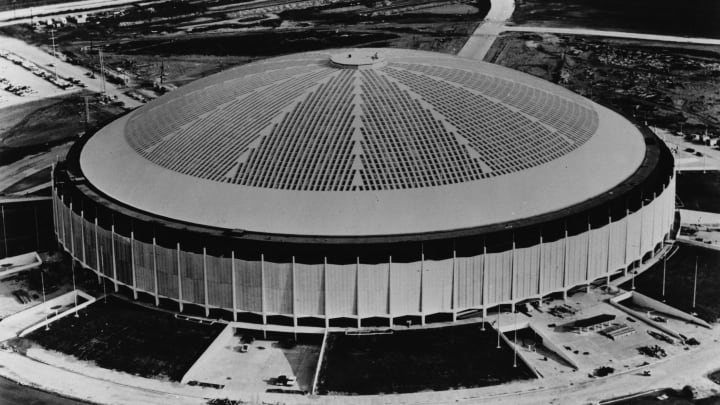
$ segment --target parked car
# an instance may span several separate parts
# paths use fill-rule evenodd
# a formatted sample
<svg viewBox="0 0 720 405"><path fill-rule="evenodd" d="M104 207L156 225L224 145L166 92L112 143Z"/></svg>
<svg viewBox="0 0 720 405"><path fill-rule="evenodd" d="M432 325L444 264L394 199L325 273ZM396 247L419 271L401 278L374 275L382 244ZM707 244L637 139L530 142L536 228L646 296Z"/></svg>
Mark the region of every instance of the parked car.
<svg viewBox="0 0 720 405"><path fill-rule="evenodd" d="M295 376L290 375L290 376L285 375L281 375L279 376L278 376L275 383L278 385L291 386L295 384L297 380Z"/></svg>

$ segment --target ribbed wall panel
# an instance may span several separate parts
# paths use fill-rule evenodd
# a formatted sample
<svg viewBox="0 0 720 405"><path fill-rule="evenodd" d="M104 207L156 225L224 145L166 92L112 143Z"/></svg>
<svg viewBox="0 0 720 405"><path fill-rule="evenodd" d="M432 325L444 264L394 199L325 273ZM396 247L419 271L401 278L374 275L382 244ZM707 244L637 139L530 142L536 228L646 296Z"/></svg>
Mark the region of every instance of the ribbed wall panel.
<svg viewBox="0 0 720 405"><path fill-rule="evenodd" d="M335 317L352 316L357 315L357 306L356 308L357 298L356 290L357 284L357 264L343 265L336 265L328 263L326 269L327 285L325 286L328 309L328 315Z"/></svg>
<svg viewBox="0 0 720 405"><path fill-rule="evenodd" d="M629 261L626 265L633 261L640 259L640 252L641 212L634 212L627 218L628 236L626 243L627 253Z"/></svg>
<svg viewBox="0 0 720 405"><path fill-rule="evenodd" d="M626 221L624 219L614 222L610 226L610 261L609 266L611 274L617 272L615 271L621 270L626 266L625 259L625 254L626 244L625 240L626 226Z"/></svg>
<svg viewBox="0 0 720 405"><path fill-rule="evenodd" d="M133 243L135 265L136 285L138 289L154 294L155 287L154 283L154 271L153 248L152 244L149 244L135 240Z"/></svg>
<svg viewBox="0 0 720 405"><path fill-rule="evenodd" d="M293 314L293 294L292 263L275 263L266 261L264 264L264 277L265 310L270 313L289 314Z"/></svg>
<svg viewBox="0 0 720 405"><path fill-rule="evenodd" d="M83 225L85 240L84 239L85 251L85 261L86 265L93 269L98 269L97 258L97 250L95 236L95 230L94 223L84 220Z"/></svg>
<svg viewBox="0 0 720 405"><path fill-rule="evenodd" d="M64 206L64 208L61 213L63 225L63 238L64 244L67 249L73 253L71 243L71 217L70 210L68 206Z"/></svg>
<svg viewBox="0 0 720 405"><path fill-rule="evenodd" d="M183 301L191 302L200 305L205 305L204 288L203 259L202 254L180 251L180 257L182 292Z"/></svg>
<svg viewBox="0 0 720 405"><path fill-rule="evenodd" d="M420 308L421 286L421 261L409 263L391 263L391 293L390 309L392 314L409 314L421 312Z"/></svg>
<svg viewBox="0 0 720 405"><path fill-rule="evenodd" d="M175 249L170 249L160 246L156 246L156 257L158 277L158 294L165 297L176 299L178 298L178 275L177 252Z"/></svg>
<svg viewBox="0 0 720 405"><path fill-rule="evenodd" d="M207 273L208 297L209 305L217 307L232 308L232 259L228 257L216 257L209 255L206 258Z"/></svg>
<svg viewBox="0 0 720 405"><path fill-rule="evenodd" d="M652 241L655 245L663 240L664 230L663 226L665 222L663 210L666 205L664 198L661 197L656 203L655 208L653 215L654 224L653 229L653 233Z"/></svg>
<svg viewBox="0 0 720 405"><path fill-rule="evenodd" d="M450 312L452 310L453 276L453 259L437 260L424 260L423 265L422 290L422 313Z"/></svg>
<svg viewBox="0 0 720 405"><path fill-rule="evenodd" d="M589 235L590 239L589 246L590 250L588 255L589 259L589 267L588 271L591 281L602 276L606 275L606 268L608 253L607 239L609 231L609 224L601 228L593 230Z"/></svg>
<svg viewBox="0 0 720 405"><path fill-rule="evenodd" d="M113 245L111 232L98 227L97 231L99 248L100 268L101 273L109 278L113 278L113 258L112 253Z"/></svg>
<svg viewBox="0 0 720 405"><path fill-rule="evenodd" d="M296 263L295 268L296 279L295 284L297 295L295 299L296 309L296 314L304 316L309 315L321 316L325 314L324 273L323 268L323 264L310 265L306 264Z"/></svg>
<svg viewBox="0 0 720 405"><path fill-rule="evenodd" d="M648 252L652 250L653 246L653 226L654 224L653 211L656 205L656 201L654 201L646 205L645 209L642 212L642 236L641 240L642 252L643 255Z"/></svg>
<svg viewBox="0 0 720 405"><path fill-rule="evenodd" d="M281 263L235 260L237 310L260 313L307 316L348 317L399 316L422 313L428 314L488 306L537 296L540 284L540 294L547 294L605 277L608 270L612 273L639 259L641 253L649 253L670 229L674 220L674 197L675 183L673 179L664 192L640 211L591 231L572 236L565 238L528 247L483 255L401 263L335 265L294 263ZM137 289L153 294L155 290L155 264L157 268L157 289L160 296L178 299L178 254L176 250L157 245L154 257L152 244L136 240L131 243L131 239L102 228L72 212L59 198L53 208L57 220L58 240L70 251L74 245L74 256L84 262L112 280L114 259L118 282L132 286L134 266ZM205 305L205 281L208 288L208 305L232 309L232 263L229 257L206 256L207 280L203 271L203 254L180 251L183 301ZM567 257L567 276L563 275Z"/></svg>
<svg viewBox="0 0 720 405"><path fill-rule="evenodd" d="M457 303L458 309L473 308L482 306L483 283L482 267L483 269L483 255L479 255L468 257L456 257L456 274L455 289L457 296Z"/></svg>
<svg viewBox="0 0 720 405"><path fill-rule="evenodd" d="M528 297L538 294L539 258L540 251L538 246L516 249L515 258L515 276L514 297Z"/></svg>
<svg viewBox="0 0 720 405"><path fill-rule="evenodd" d="M239 259L235 259L235 269L236 295L237 309L241 311L258 312L262 312L262 270L260 261L248 261Z"/></svg>
<svg viewBox="0 0 720 405"><path fill-rule="evenodd" d="M377 315L384 316L389 313L388 302L388 290L389 286L388 263L374 265L360 264L358 270L358 287L359 292L358 301L358 309L359 315L364 317Z"/></svg>
<svg viewBox="0 0 720 405"><path fill-rule="evenodd" d="M572 285L585 283L587 271L587 255L588 233L583 233L568 238L568 277L567 284Z"/></svg>
<svg viewBox="0 0 720 405"><path fill-rule="evenodd" d="M553 242L545 242L542 246L542 280L541 285L543 294L560 290L563 286L564 260L564 254L565 242L563 238Z"/></svg>
<svg viewBox="0 0 720 405"><path fill-rule="evenodd" d="M485 258L486 262L485 269L487 271L488 295L486 305L491 305L511 300L511 273L512 251L507 251L498 253L488 253Z"/></svg>
<svg viewBox="0 0 720 405"><path fill-rule="evenodd" d="M82 228L82 220L80 216L70 210L71 216L72 240L75 257L82 259L83 255Z"/></svg>
<svg viewBox="0 0 720 405"><path fill-rule="evenodd" d="M130 239L126 237L114 234L115 249L116 271L118 281L127 285L132 286L133 282L131 252Z"/></svg>

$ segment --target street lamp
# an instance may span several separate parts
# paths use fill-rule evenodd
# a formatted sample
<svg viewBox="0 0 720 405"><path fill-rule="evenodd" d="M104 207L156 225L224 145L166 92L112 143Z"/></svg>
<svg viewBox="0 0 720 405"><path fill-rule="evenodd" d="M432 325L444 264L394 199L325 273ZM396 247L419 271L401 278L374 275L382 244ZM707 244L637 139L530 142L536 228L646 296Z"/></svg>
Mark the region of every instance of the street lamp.
<svg viewBox="0 0 720 405"><path fill-rule="evenodd" d="M497 318L497 349L501 349L500 342L500 306L498 306Z"/></svg>
<svg viewBox="0 0 720 405"><path fill-rule="evenodd" d="M696 256L695 264L694 279L693 293L692 308L695 309L696 305L696 298L697 284L698 264L698 256Z"/></svg>
<svg viewBox="0 0 720 405"><path fill-rule="evenodd" d="M518 311L516 310L514 315L515 319L514 338L514 348L513 363L513 367L516 368L517 366L517 331L518 327L517 322L517 313Z"/></svg>

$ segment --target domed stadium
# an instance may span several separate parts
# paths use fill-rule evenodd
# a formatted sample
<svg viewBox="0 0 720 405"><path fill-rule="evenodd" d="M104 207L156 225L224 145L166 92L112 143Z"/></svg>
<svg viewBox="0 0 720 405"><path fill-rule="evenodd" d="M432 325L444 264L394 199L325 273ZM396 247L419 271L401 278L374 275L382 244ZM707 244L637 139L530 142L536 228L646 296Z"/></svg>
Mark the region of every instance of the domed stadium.
<svg viewBox="0 0 720 405"><path fill-rule="evenodd" d="M673 227L675 185L672 154L654 135L612 111L556 85L507 68L448 55L400 49L344 49L293 54L244 65L201 79L155 100L79 140L54 172L54 207L57 239L77 261L135 297L211 317L277 327L356 327L413 323L451 322L502 305L517 305L605 280L628 271L656 254Z"/></svg>

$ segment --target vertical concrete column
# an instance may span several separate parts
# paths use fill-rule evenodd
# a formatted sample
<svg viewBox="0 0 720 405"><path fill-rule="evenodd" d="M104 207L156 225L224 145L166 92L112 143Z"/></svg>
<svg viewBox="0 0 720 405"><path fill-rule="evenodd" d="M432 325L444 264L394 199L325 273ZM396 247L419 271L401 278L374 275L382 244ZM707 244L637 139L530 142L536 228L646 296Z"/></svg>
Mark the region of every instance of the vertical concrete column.
<svg viewBox="0 0 720 405"><path fill-rule="evenodd" d="M590 267L591 237L591 231L592 231L590 222L588 217L587 230L587 240L586 263L586 292L590 292L590 282L591 284L590 275Z"/></svg>
<svg viewBox="0 0 720 405"><path fill-rule="evenodd" d="M7 241L8 240L6 226L5 222L5 218L4 205L0 205L0 215L2 216L3 234L4 249L6 257L10 257L10 252L9 254Z"/></svg>
<svg viewBox="0 0 720 405"><path fill-rule="evenodd" d="M235 255L234 250L231 253L231 283L232 283L231 287L232 299L233 321L237 323L237 305L236 276Z"/></svg>
<svg viewBox="0 0 720 405"><path fill-rule="evenodd" d="M360 285L359 268L360 270L359 263L359 255L356 258L356 299L357 321L357 328L361 328L361 319L362 317L361 313L360 294Z"/></svg>
<svg viewBox="0 0 720 405"><path fill-rule="evenodd" d="M58 196L58 233L63 244L63 248L66 248L65 243L65 239L64 216L64 200L63 202L62 197L59 193ZM3 229L4 235L6 234L5 227L4 206L0 206L0 210L2 211L3 225ZM5 248L7 252L7 242L5 242Z"/></svg>
<svg viewBox="0 0 720 405"><path fill-rule="evenodd" d="M515 312L515 301L517 277L516 274L516 246L514 238L514 232L513 234L512 246L511 259L511 277L510 294L511 306L512 312Z"/></svg>
<svg viewBox="0 0 720 405"><path fill-rule="evenodd" d="M157 249L156 238L154 235L152 239L153 257L153 265L154 287L155 305L159 307L159 288L158 281L157 258Z"/></svg>
<svg viewBox="0 0 720 405"><path fill-rule="evenodd" d="M208 290L207 271L206 256L207 258L206 252L206 248L207 247L203 246L203 278L204 298L205 316L209 318L209 303Z"/></svg>
<svg viewBox="0 0 720 405"><path fill-rule="evenodd" d="M610 253L611 241L611 237L612 231L611 233L612 221L612 217L609 213L608 218L608 230L607 243L606 268L606 284L608 284L609 286L610 280Z"/></svg>
<svg viewBox="0 0 720 405"><path fill-rule="evenodd" d="M639 264L642 265L643 261L642 262L643 253L642 249L644 224L644 219L643 221L644 213L644 201L641 196L641 207L639 211L638 212L640 216L640 228L638 246Z"/></svg>
<svg viewBox="0 0 720 405"><path fill-rule="evenodd" d="M420 279L420 296L419 303L421 319L421 325L425 326L425 320L424 303L425 295L423 292L424 286L423 282L424 278L424 251L421 251L421 256Z"/></svg>
<svg viewBox="0 0 720 405"><path fill-rule="evenodd" d="M481 272L482 281L481 296L482 309L483 319L483 329L485 320L487 314L487 296L488 292L487 281L487 263L486 265L487 257L487 252L486 248L485 241L483 241L483 256Z"/></svg>
<svg viewBox="0 0 720 405"><path fill-rule="evenodd" d="M457 276L456 249L453 249L452 269L451 292L451 300L452 320L454 323L457 319L458 294L457 290L456 285L458 281Z"/></svg>
<svg viewBox="0 0 720 405"><path fill-rule="evenodd" d="M329 321L330 317L329 313L328 294L329 294L328 287L327 259L324 255L323 262L323 280L324 302L325 326L327 330L329 327Z"/></svg>
<svg viewBox="0 0 720 405"><path fill-rule="evenodd" d="M656 193L653 193L653 197L652 206L653 204L652 216L651 241L651 247L653 254L652 256L654 256L654 250L656 243L654 236L655 228L657 220L656 216L657 210L658 201L656 199Z"/></svg>
<svg viewBox="0 0 720 405"><path fill-rule="evenodd" d="M263 325L267 325L266 305L265 298L265 281L264 268L265 270L264 261L264 254L261 254L261 309L262 315Z"/></svg>
<svg viewBox="0 0 720 405"><path fill-rule="evenodd" d="M630 264L629 251L628 247L629 243L629 222L630 210L626 207L626 215L624 219L625 223L625 239L624 250L625 262L623 268L623 272L624 276L627 276L628 268Z"/></svg>
<svg viewBox="0 0 720 405"><path fill-rule="evenodd" d="M69 205L70 205L69 214L70 241L70 250L72 254L72 261L74 264L74 261L76 257L75 248L74 244L75 245L73 229L73 221L72 200ZM5 222L4 214L3 217L3 226ZM7 234L5 233L4 233L6 241L7 239ZM9 253L6 248L6 252L9 257ZM3 209L4 211L4 207L3 205Z"/></svg>
<svg viewBox="0 0 720 405"><path fill-rule="evenodd" d="M114 289L117 294L119 289L118 285L117 272L115 245L114 219L113 217L113 222L111 226L111 243L112 263L113 277Z"/></svg>
<svg viewBox="0 0 720 405"><path fill-rule="evenodd" d="M177 242L176 249L177 264L178 290L178 297L179 309L181 313L183 310L183 302L182 281L182 277L181 256L180 258L181 252L181 247L180 242Z"/></svg>
<svg viewBox="0 0 720 405"><path fill-rule="evenodd" d="M293 324L294 328L297 328L297 296L296 275L295 256L292 256L291 273L292 282L291 286L292 288L291 292L292 296L292 308Z"/></svg>
<svg viewBox="0 0 720 405"><path fill-rule="evenodd" d="M540 302L542 302L542 285L544 265L543 258L543 237L540 231L539 238L539 243L538 250L539 248L538 257L538 274L537 289L537 293L540 298Z"/></svg>
<svg viewBox="0 0 720 405"><path fill-rule="evenodd" d="M96 271L98 278L98 284L102 283L101 282L101 275L102 271L101 267L100 252L101 248L99 244L98 231L98 225L97 212L94 221L95 240L96 254L96 263L97 271Z"/></svg>
<svg viewBox="0 0 720 405"><path fill-rule="evenodd" d="M81 226L80 230L81 232L81 242L82 256L82 260L83 264L86 264L87 262L86 258L85 237L84 225L85 221L84 216L84 211L85 210L81 209L81 222L80 220Z"/></svg>
<svg viewBox="0 0 720 405"><path fill-rule="evenodd" d="M392 262L392 257L390 254L388 262L388 294L387 298L388 302L388 310L389 316L390 326L392 326L394 321L394 311L392 306L393 286L392 279L393 281L392 273L393 269Z"/></svg>
<svg viewBox="0 0 720 405"><path fill-rule="evenodd" d="M568 272L569 268L568 263L569 256L568 243L568 232L565 226L564 235L564 252L563 275L563 280L562 284L563 292L563 300L567 300L567 290Z"/></svg>
<svg viewBox="0 0 720 405"><path fill-rule="evenodd" d="M133 294L134 299L137 300L138 296L137 294L136 273L135 257L134 236L134 231L131 231L130 237L131 263L132 286Z"/></svg>

